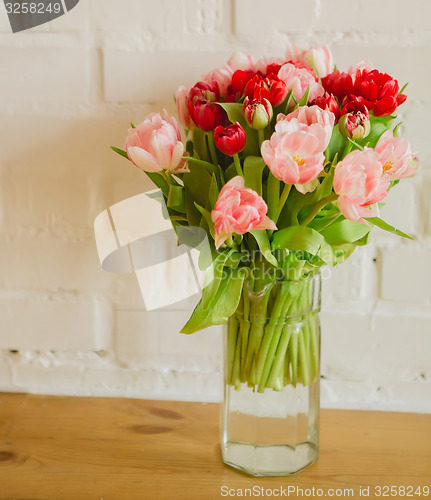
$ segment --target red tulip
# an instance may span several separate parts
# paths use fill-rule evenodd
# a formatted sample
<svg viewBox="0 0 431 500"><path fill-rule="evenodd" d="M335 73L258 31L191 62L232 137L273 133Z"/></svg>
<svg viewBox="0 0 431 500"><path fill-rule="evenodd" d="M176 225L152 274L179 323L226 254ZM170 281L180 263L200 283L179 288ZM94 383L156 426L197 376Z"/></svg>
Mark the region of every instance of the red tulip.
<svg viewBox="0 0 431 500"><path fill-rule="evenodd" d="M257 74L252 79L248 80L243 93L250 98L248 99L256 99L261 101L266 98L270 102L272 106L276 106L282 103L286 97L288 93L285 83L276 76L272 74L265 78Z"/></svg>
<svg viewBox="0 0 431 500"><path fill-rule="evenodd" d="M399 88L398 81L389 75L381 73L377 70L368 71L364 70L357 72L354 84L350 94L350 99L359 101L377 116L387 116L393 113L399 105L406 101L406 97L404 94L399 94Z"/></svg>
<svg viewBox="0 0 431 500"><path fill-rule="evenodd" d="M345 97L351 93L353 88L353 80L351 74L336 71L332 73L321 79L322 86L324 87L325 91L329 93L334 95L338 100L341 103Z"/></svg>
<svg viewBox="0 0 431 500"><path fill-rule="evenodd" d="M236 70L232 77L231 88L231 92L236 95L240 97L244 95L244 90L249 80L250 80L258 74L253 71L249 70L245 71L241 70Z"/></svg>
<svg viewBox="0 0 431 500"><path fill-rule="evenodd" d="M244 130L240 124L237 122L225 128L222 126L218 126L214 131L214 140L215 144L220 151L226 155L230 156L234 156L244 149L246 141L246 135Z"/></svg>
<svg viewBox="0 0 431 500"><path fill-rule="evenodd" d="M227 119L226 112L217 104L214 102L219 100L220 96L217 82L213 81L211 84L203 82L198 82L190 91L187 103L189 114L196 126L205 131L212 131L216 127L225 123Z"/></svg>
<svg viewBox="0 0 431 500"><path fill-rule="evenodd" d="M335 97L331 94L326 93L322 96L320 96L313 100L310 104L319 106L321 109L325 109L330 111L335 114L336 119L336 123L338 121L340 114L340 110L339 105Z"/></svg>

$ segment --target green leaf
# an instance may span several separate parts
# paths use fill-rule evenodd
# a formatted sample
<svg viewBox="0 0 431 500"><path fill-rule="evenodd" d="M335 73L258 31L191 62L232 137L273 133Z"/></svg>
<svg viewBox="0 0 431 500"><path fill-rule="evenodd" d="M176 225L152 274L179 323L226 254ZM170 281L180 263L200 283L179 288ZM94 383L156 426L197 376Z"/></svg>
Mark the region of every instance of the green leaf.
<svg viewBox="0 0 431 500"><path fill-rule="evenodd" d="M206 222L209 229L212 237L215 238L215 233L214 224L212 220L210 212L195 202L194 204L197 209L203 216L203 217ZM202 227L202 224L199 225Z"/></svg>
<svg viewBox="0 0 431 500"><path fill-rule="evenodd" d="M166 180L163 176L162 174L155 172L144 172L158 188L162 191L163 195L167 198L169 194L169 186Z"/></svg>
<svg viewBox="0 0 431 500"><path fill-rule="evenodd" d="M190 226L200 226L200 224L202 217L199 211L195 206L195 202L201 206L205 206L207 202L212 177L207 170L198 165L191 163L189 166L189 172L185 173L182 179L184 184L185 194L185 205L187 216Z"/></svg>
<svg viewBox="0 0 431 500"><path fill-rule="evenodd" d="M210 308L204 309L202 304L202 300L198 303L193 313L181 332L186 334L190 334L208 327L214 325L222 324L226 323L228 319L236 310L240 301L245 273L238 269L233 270L226 270Z"/></svg>
<svg viewBox="0 0 431 500"><path fill-rule="evenodd" d="M220 106L227 112L228 118L231 123L235 123L238 122L244 129L247 125L246 121L244 118L242 112L243 104L239 103L215 103Z"/></svg>
<svg viewBox="0 0 431 500"><path fill-rule="evenodd" d="M378 227L386 231L397 235L411 240L414 240L414 238L403 232L395 228L378 217L373 217L371 218L364 218L365 220L373 225Z"/></svg>
<svg viewBox="0 0 431 500"><path fill-rule="evenodd" d="M206 169L210 175L211 175L217 172L217 167L211 163L208 162L197 158L186 156L182 158L187 161L189 165L192 164L199 167Z"/></svg>
<svg viewBox="0 0 431 500"><path fill-rule="evenodd" d="M208 204L207 204L210 208L212 210L217 202L219 194L219 192L217 180L216 175L213 174L212 177L209 191Z"/></svg>
<svg viewBox="0 0 431 500"><path fill-rule="evenodd" d="M274 235L272 245L272 250L284 249L304 251L318 257L323 263L330 265L334 265L334 254L331 247L320 233L307 226L291 226L278 231Z"/></svg>
<svg viewBox="0 0 431 500"><path fill-rule="evenodd" d="M123 157L130 161L126 152L127 151L122 150L122 149L112 146L110 146L111 149L118 154Z"/></svg>
<svg viewBox="0 0 431 500"><path fill-rule="evenodd" d="M266 196L268 208L268 212L267 214L270 219L274 221L277 219L279 206L280 194L280 180L277 178L270 172L268 176L267 183L267 189Z"/></svg>
<svg viewBox="0 0 431 500"><path fill-rule="evenodd" d="M271 247L268 236L265 230L258 230L257 229L249 231L255 239L259 247L260 251L267 261L273 266L278 267L278 261L274 256L271 251Z"/></svg>
<svg viewBox="0 0 431 500"><path fill-rule="evenodd" d="M224 173L224 175L226 182L227 182L237 175L237 173L236 168L234 163L231 163Z"/></svg>
<svg viewBox="0 0 431 500"><path fill-rule="evenodd" d="M170 185L169 192L167 200L167 206L170 208L182 213L185 213L184 193L184 189L182 186Z"/></svg>
<svg viewBox="0 0 431 500"><path fill-rule="evenodd" d="M330 142L327 149L325 151L325 157L326 161L332 162L336 154L338 153L338 156L341 156L345 149L347 143L347 139L341 135L338 124L334 126Z"/></svg>
<svg viewBox="0 0 431 500"><path fill-rule="evenodd" d="M401 89L399 92L399 94L402 94L406 88L409 84L409 82L407 82Z"/></svg>
<svg viewBox="0 0 431 500"><path fill-rule="evenodd" d="M247 156L244 161L244 176L245 186L253 190L262 196L262 179L263 171L266 165L262 157L251 156Z"/></svg>
<svg viewBox="0 0 431 500"><path fill-rule="evenodd" d="M339 222L337 222L326 228L321 231L322 235L331 246L335 246L352 243L362 238L370 232L371 227L365 224L359 222L355 222L346 219Z"/></svg>
<svg viewBox="0 0 431 500"><path fill-rule="evenodd" d="M394 120L397 116L392 115L385 117L377 117L371 114L370 115L370 123L371 127L369 135L363 139L356 142L362 146L366 146L374 148L378 141L380 137L386 130L390 129Z"/></svg>
<svg viewBox="0 0 431 500"><path fill-rule="evenodd" d="M193 147L200 160L207 161L211 158L210 157L207 145L205 133L204 131L197 127L193 130Z"/></svg>
<svg viewBox="0 0 431 500"><path fill-rule="evenodd" d="M308 87L306 91L295 107L295 109L302 107L307 105L310 91L310 87Z"/></svg>
<svg viewBox="0 0 431 500"><path fill-rule="evenodd" d="M210 306L216 295L221 282L223 277L224 268L227 260L233 253L237 253L235 249L231 249L223 252L216 257L209 268L205 276L205 283L204 288L202 292L202 308L205 310Z"/></svg>
<svg viewBox="0 0 431 500"><path fill-rule="evenodd" d="M247 126L243 126L244 130L246 133L246 144L244 149L241 154L245 157L252 156L256 156L256 157L260 155L260 146L258 134L258 131L252 128Z"/></svg>

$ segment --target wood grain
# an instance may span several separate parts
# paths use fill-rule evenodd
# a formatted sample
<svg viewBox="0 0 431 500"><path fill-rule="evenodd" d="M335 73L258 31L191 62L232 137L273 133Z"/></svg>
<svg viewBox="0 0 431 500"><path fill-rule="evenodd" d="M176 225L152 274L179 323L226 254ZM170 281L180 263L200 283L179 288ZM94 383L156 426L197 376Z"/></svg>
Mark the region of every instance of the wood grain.
<svg viewBox="0 0 431 500"><path fill-rule="evenodd" d="M126 399L53 397L30 395L0 394L0 494L0 499L87 500L93 499L114 500L133 499L166 500L175 499L200 500L221 498L221 486L235 489L252 487L277 488L293 485L303 488L322 488L325 493L331 488L353 488L357 499L360 486L393 485L431 486L431 415L356 411L322 410L321 423L321 453L319 462L298 476L281 478L253 478L224 465L220 458L218 425L219 405L212 404L136 400Z"/></svg>

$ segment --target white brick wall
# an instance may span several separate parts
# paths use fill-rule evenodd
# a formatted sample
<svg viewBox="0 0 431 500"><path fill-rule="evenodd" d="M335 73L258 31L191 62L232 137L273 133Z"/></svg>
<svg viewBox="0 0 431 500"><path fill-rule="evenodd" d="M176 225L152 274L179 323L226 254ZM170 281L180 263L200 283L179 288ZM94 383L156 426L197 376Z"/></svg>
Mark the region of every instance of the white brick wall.
<svg viewBox="0 0 431 500"><path fill-rule="evenodd" d="M385 219L415 236L415 242L408 242L375 230L372 245L358 250L341 268L325 274L322 322L322 406L431 412L431 267L431 155L428 120L431 110L430 78L431 32L429 22L431 3L427 0L414 0L409 10L401 0L359 0L351 4L330 0L274 0L266 5L256 0L126 0L94 0L80 2L69 14L32 30L12 35L2 3L0 12L0 268L0 390L64 394L100 395L212 401L221 400L221 361L222 339L219 329L186 337L176 332L190 312L196 298L166 310L145 313L134 276L108 274L100 269L93 236L93 218L108 206L151 187L143 175L109 150L109 145L122 145L129 121L139 122L149 111L174 110L172 96L179 84L191 85L203 73L223 63L235 49L261 55L283 55L288 41L303 44L331 44L338 66L343 69L362 59L369 59L404 83L409 81L407 102L400 110L404 136L412 141L422 162L421 174L395 188L381 214Z"/></svg>

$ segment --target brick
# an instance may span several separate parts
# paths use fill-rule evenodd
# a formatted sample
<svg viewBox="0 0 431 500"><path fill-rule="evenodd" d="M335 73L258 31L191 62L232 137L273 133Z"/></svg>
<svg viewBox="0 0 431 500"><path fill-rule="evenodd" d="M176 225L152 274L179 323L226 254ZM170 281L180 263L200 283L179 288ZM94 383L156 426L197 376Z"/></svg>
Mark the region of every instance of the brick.
<svg viewBox="0 0 431 500"><path fill-rule="evenodd" d="M400 183L391 190L388 197L383 200L383 205L380 212L382 220L398 228L412 236L417 236L418 232L418 226L420 222L418 214L419 213L418 200L418 188L417 183L413 182L417 179L403 179ZM395 241L397 237L388 233L388 239ZM374 231L381 234L382 232L377 227Z"/></svg>
<svg viewBox="0 0 431 500"><path fill-rule="evenodd" d="M12 101L16 103L28 103L52 101L63 102L76 102L87 101L89 97L89 67L87 50L78 48L34 47L17 48L13 47L2 47L2 54L0 60L1 66L9 68L0 81L0 93L3 97L2 103L8 104Z"/></svg>
<svg viewBox="0 0 431 500"><path fill-rule="evenodd" d="M403 248L389 249L382 253L382 261L381 298L388 301L402 302L406 304L419 304L423 306L431 301L431 282L428 278L431 274L431 263L429 257L429 250L422 249L417 245L410 243L408 248Z"/></svg>
<svg viewBox="0 0 431 500"><path fill-rule="evenodd" d="M9 366L4 365L0 365L0 392L10 390L12 385L11 381L10 370Z"/></svg>
<svg viewBox="0 0 431 500"><path fill-rule="evenodd" d="M199 80L202 74L224 64L229 57L231 53L219 54L220 53L174 51L146 52L136 52L104 49L104 79L105 99L110 102L131 102L144 103L155 102L166 103L172 101L172 97L180 85L191 86Z"/></svg>
<svg viewBox="0 0 431 500"><path fill-rule="evenodd" d="M155 368L160 367L180 371L193 371L198 372L219 369L222 353L223 327L213 327L191 335L186 335L179 333L181 328L190 316L192 309L179 310L167 308L150 312L142 311L125 310L116 312L116 351L118 358L124 366Z"/></svg>
<svg viewBox="0 0 431 500"><path fill-rule="evenodd" d="M0 4L0 33L12 33L11 28L8 17L6 11L5 5L2 1Z"/></svg>
<svg viewBox="0 0 431 500"><path fill-rule="evenodd" d="M230 30L229 16L230 10L230 4L229 0L188 0L184 2L172 2L169 0L161 0L156 3L151 0L141 0L140 4L141 20L141 29L145 32L149 32L157 36L158 42L162 38L181 39L183 35L197 35L202 38L221 33L228 35ZM176 33L175 37L170 36L171 33ZM168 10L170 15L165 15Z"/></svg>
<svg viewBox="0 0 431 500"><path fill-rule="evenodd" d="M362 410L381 409L381 396L376 387L361 381L339 380L321 380L321 408L351 409L364 409Z"/></svg>
<svg viewBox="0 0 431 500"><path fill-rule="evenodd" d="M315 0L304 0L295 4L281 0L274 0L271 4L271 8L263 8L261 0L235 0L234 5L234 30L237 35L255 36L259 33L259 38L263 35L271 34L275 31L283 33L300 33L304 31L308 31L315 17Z"/></svg>
<svg viewBox="0 0 431 500"><path fill-rule="evenodd" d="M126 4L122 2L110 2L108 9L106 0L92 0L92 2L88 2L89 17L92 28L109 33L118 31L137 32L139 25L138 6L140 2L137 0L127 0Z"/></svg>
<svg viewBox="0 0 431 500"><path fill-rule="evenodd" d="M421 413L431 413L431 383L429 382L405 382L388 384L384 384L381 389L382 396L385 400L380 410L397 411L405 411Z"/></svg>
<svg viewBox="0 0 431 500"><path fill-rule="evenodd" d="M0 296L0 315L2 319L2 330L0 336L0 348L7 349L81 351L106 349L109 343L112 324L110 307L104 299L97 297L63 293L41 294L2 292Z"/></svg>
<svg viewBox="0 0 431 500"><path fill-rule="evenodd" d="M376 266L373 260L375 253L373 246L366 247L358 247L348 259L336 268L331 268L327 267L322 270L322 306L324 311L342 310L347 307L351 310L360 311L369 310L372 306L376 297Z"/></svg>
<svg viewBox="0 0 431 500"><path fill-rule="evenodd" d="M81 395L87 395L83 386L83 374L81 370L73 367L57 367L49 369L43 367L23 365L14 365L12 368L14 385L17 389L29 392L42 394Z"/></svg>
<svg viewBox="0 0 431 500"><path fill-rule="evenodd" d="M422 175L423 182L422 183L422 189L420 194L421 202L421 209L422 225L424 229L427 236L431 236L431 197L428 195L431 191L431 175L426 176Z"/></svg>
<svg viewBox="0 0 431 500"><path fill-rule="evenodd" d="M166 371L150 369L142 369L135 371L127 369L96 369L86 369L83 385L88 393L97 396L130 397L149 399L153 399L212 402L219 402L222 398L222 376L220 372L197 373L191 372L178 373L174 371Z"/></svg>
<svg viewBox="0 0 431 500"><path fill-rule="evenodd" d="M424 170L431 165L431 152L429 146L429 135L427 131L427 127L423 127L423 117L431 115L431 104L417 103L405 102L407 103L398 109L403 110L402 117L403 122L400 128L400 136L412 143L413 149L417 154L423 170L417 175L418 183L424 174ZM405 90L409 94L410 90L410 86Z"/></svg>
<svg viewBox="0 0 431 500"><path fill-rule="evenodd" d="M65 14L49 23L50 32L57 32L62 33L70 31L71 32L78 32L87 31L89 23L88 2L84 2L80 1L73 9L65 13Z"/></svg>
<svg viewBox="0 0 431 500"><path fill-rule="evenodd" d="M49 290L64 289L85 291L92 292L96 290L105 291L107 285L114 277L105 275L99 264L95 243L93 239L80 239L78 230L75 234L70 227L68 233L70 238L57 237L46 233L38 234L37 227L33 230L35 234L25 234L32 229L27 227L22 236L10 238L0 246L0 285L7 289ZM75 242L72 237L74 234L76 238ZM67 233L62 232L62 237Z"/></svg>
<svg viewBox="0 0 431 500"><path fill-rule="evenodd" d="M365 315L323 313L322 318L322 374L330 380L360 382L372 385L379 386L384 382L396 380L402 381L411 380L411 372L420 373L427 369L429 362L428 354L431 347L431 339L429 335L430 316L374 313L371 318Z"/></svg>
<svg viewBox="0 0 431 500"><path fill-rule="evenodd" d="M376 2L372 0L358 0L350 4L342 4L337 0L322 0L320 5L318 18L319 26L328 31L345 32L357 31L362 33L364 37L371 32L385 33L392 36L396 34L407 30L412 27L419 32L429 30L429 24L427 20L431 14L431 6L427 0L420 0L416 2L414 8L404 8L390 0L380 0ZM389 16L390 15L391 22L386 23L381 21ZM397 38L398 44L401 38ZM402 8L402 12L397 10Z"/></svg>

